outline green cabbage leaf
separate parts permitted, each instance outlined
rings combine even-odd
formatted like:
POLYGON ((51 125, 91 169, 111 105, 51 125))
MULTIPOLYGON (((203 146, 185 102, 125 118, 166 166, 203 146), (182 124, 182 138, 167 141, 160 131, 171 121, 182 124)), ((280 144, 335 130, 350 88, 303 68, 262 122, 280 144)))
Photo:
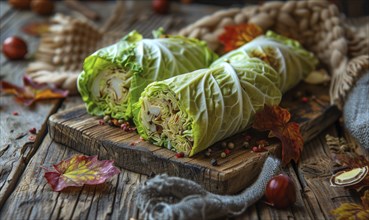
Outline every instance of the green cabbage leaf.
POLYGON ((187 38, 179 36, 171 36, 166 34, 164 38, 150 39, 144 39, 138 32, 133 31, 117 43, 99 50, 94 53, 85 59, 82 72, 78 78, 78 89, 86 106, 88 113, 99 116, 108 115, 114 118, 129 120, 132 116, 132 105, 138 101, 141 93, 147 85, 153 82, 166 79, 181 74, 207 67, 217 58, 216 54, 210 50, 204 42, 194 39, 187 38))
POLYGON ((299 42, 275 33, 269 30, 265 35, 260 36, 239 48, 224 55, 212 64, 214 66, 221 62, 229 60, 237 60, 242 59, 245 57, 255 57, 260 59, 272 66, 281 76, 280 84, 278 86, 283 93, 295 86, 311 72, 315 69, 318 61, 314 54, 304 49, 299 42))
POLYGON ((134 118, 138 133, 145 139, 157 145, 192 156, 217 142, 247 129, 252 123, 256 112, 262 109, 266 105, 278 105, 282 97, 282 93, 295 85, 305 76, 314 69, 317 62, 316 58, 312 54, 305 50, 295 41, 270 32, 265 36, 259 37, 242 47, 228 53, 217 60, 208 68, 200 69, 192 72, 149 84, 141 95, 140 100, 133 106, 134 118))
POLYGON ((211 68, 198 70, 193 72, 150 84, 143 92, 139 102, 135 104, 134 109, 136 126, 139 133, 143 138, 157 145, 166 147, 185 154, 191 156, 205 149, 214 143, 246 129, 250 124, 256 112, 263 108, 264 104, 273 105, 279 104, 282 95, 275 82, 279 79, 278 74, 271 66, 256 58, 250 58, 244 57, 244 59, 230 62, 223 62, 211 68))

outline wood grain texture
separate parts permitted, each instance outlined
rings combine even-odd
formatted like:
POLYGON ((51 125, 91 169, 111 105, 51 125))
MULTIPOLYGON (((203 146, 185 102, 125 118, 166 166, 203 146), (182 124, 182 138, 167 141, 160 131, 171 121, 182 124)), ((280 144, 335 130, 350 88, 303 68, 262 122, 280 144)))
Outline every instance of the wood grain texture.
MULTIPOLYGON (((42 141, 46 133, 46 123, 48 116, 56 112, 60 102, 57 100, 49 100, 40 102, 30 107, 26 107, 19 103, 15 102, 12 96, 5 96, 1 93, 0 102, 0 135, 1 133, 0 145, 0 208, 12 192, 29 161, 37 150, 39 145, 42 141), (29 140, 29 137, 34 136, 29 133, 30 128, 34 128, 38 131, 35 140, 29 140), (14 111, 19 115, 13 115, 14 111)), ((34 18, 34 14, 30 12, 21 12, 13 9, 1 2, 0 30, 0 43, 7 37, 14 35, 22 36, 27 42, 30 54, 32 53, 37 45, 37 39, 23 34, 20 29, 15 27, 21 27, 34 18)), ((22 77, 29 60, 11 61, 7 60, 1 52, 0 57, 0 80, 4 80, 22 86, 22 77)))
MULTIPOLYGON (((227 140, 235 143, 235 147, 230 155, 225 158, 219 157, 223 150, 219 143, 212 146, 212 154, 210 158, 201 153, 189 158, 176 158, 175 153, 169 150, 155 146, 147 142, 141 141, 136 133, 127 133, 116 127, 105 125, 99 125, 99 119, 87 114, 83 105, 54 115, 49 118, 50 136, 57 142, 89 155, 98 155, 102 158, 115 160, 117 165, 126 169, 146 175, 162 173, 191 179, 199 183, 212 192, 223 194, 237 193, 251 183, 258 174, 268 154, 274 150, 277 145, 271 145, 270 152, 256 153, 252 152, 250 148, 246 149, 242 146, 245 133, 231 137, 227 140), (209 163, 212 157, 217 159, 219 166, 213 166, 209 163)), ((327 90, 314 88, 310 85, 302 84, 295 89, 304 94, 309 90, 315 91, 314 98, 310 102, 302 104, 294 98, 295 90, 285 96, 283 105, 290 109, 296 121, 300 123, 305 141, 308 141, 338 118, 339 112, 329 105, 329 99, 327 99, 327 90)))
MULTIPOLYGON (((22 104, 15 102, 12 96, 0 95, 0 132, 1 136, 0 143, 0 209, 11 195, 25 169, 39 147, 47 133, 47 121, 49 116, 57 111, 61 102, 60 100, 53 100, 39 101, 30 107, 23 106, 22 104), (32 128, 36 128, 37 132, 35 140, 27 139, 32 135, 28 131, 32 128), (12 113, 17 111, 18 115, 12 113)), ((32 54, 36 51, 39 39, 28 35, 22 32, 22 27, 29 23, 41 21, 45 21, 49 17, 41 17, 30 11, 17 10, 12 8, 5 2, 0 2, 0 42, 3 42, 7 37, 15 35, 20 36, 27 42, 28 48, 28 54, 24 60, 11 61, 6 59, 2 53, 0 53, 0 80, 5 80, 19 86, 23 86, 22 79, 25 69, 32 58, 32 54)), ((67 11, 65 6, 58 4, 57 10, 60 12, 67 11)), ((102 6, 94 4, 95 10, 102 6)), ((109 7, 114 7, 111 3, 109 7)))

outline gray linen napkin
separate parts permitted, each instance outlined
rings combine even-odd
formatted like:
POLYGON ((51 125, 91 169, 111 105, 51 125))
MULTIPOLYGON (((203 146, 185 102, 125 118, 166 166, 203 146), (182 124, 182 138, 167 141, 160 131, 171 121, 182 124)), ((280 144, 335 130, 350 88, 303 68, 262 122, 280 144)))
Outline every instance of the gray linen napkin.
POLYGON ((348 94, 346 102, 344 106, 343 113, 346 128, 357 141, 360 145, 362 147, 369 150, 369 72, 366 72, 357 82, 355 86, 349 94, 348 94))

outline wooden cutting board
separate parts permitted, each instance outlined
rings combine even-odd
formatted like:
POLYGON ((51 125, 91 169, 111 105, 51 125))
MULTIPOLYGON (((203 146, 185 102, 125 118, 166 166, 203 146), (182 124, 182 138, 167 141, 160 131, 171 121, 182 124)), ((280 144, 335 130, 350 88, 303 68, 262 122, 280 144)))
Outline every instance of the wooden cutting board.
MULTIPOLYGON (((236 193, 251 184, 260 171, 263 163, 267 156, 272 153, 278 147, 278 143, 270 145, 269 152, 256 153, 242 146, 246 134, 250 134, 254 138, 250 141, 251 145, 258 140, 263 138, 263 134, 250 130, 225 140, 235 142, 235 149, 224 159, 220 155, 224 150, 219 143, 213 146, 211 156, 206 156, 203 152, 191 158, 176 158, 175 153, 167 149, 155 146, 145 141, 141 141, 139 137, 135 132, 127 133, 117 127, 99 124, 99 118, 88 115, 83 105, 77 107, 52 115, 48 122, 51 137, 57 142, 88 155, 98 155, 100 159, 114 160, 117 166, 142 174, 151 175, 162 173, 178 176, 193 180, 204 186, 208 190, 215 193, 226 194, 236 193), (213 157, 217 160, 218 166, 213 166, 210 162, 213 157)), ((299 122, 305 142, 309 141, 339 117, 340 111, 334 106, 330 106, 327 86, 315 86, 302 83, 284 96, 281 106, 288 108, 292 115, 291 121, 299 122), (307 97, 308 101, 304 103, 303 97, 307 97)))

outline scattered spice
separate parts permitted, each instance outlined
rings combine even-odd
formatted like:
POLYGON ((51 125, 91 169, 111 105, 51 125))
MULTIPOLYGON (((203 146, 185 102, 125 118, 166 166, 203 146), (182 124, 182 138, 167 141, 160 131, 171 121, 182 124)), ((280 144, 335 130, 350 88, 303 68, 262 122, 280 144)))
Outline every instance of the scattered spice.
POLYGON ((254 146, 252 147, 252 151, 256 153, 261 152, 267 151, 267 149, 262 145, 257 145, 259 146, 254 146))
POLYGON ((247 142, 251 141, 252 137, 250 135, 246 135, 244 138, 246 142, 247 140, 247 142))
POLYGON ((112 119, 111 122, 111 126, 113 126, 120 127, 122 123, 121 122, 120 124, 118 119, 112 119))
POLYGON ((36 138, 36 136, 32 135, 28 137, 28 140, 34 142, 36 138))
POLYGON ((212 158, 210 162, 212 166, 217 166, 218 164, 216 159, 214 158, 212 158))
POLYGON ((301 102, 306 103, 310 100, 306 97, 302 97, 301 100, 301 102))
POLYGON ((224 158, 228 155, 224 152, 222 152, 220 156, 222 157, 220 158, 224 158))
POLYGON ((244 148, 248 149, 250 147, 250 143, 247 141, 243 142, 243 144, 244 148))
POLYGON ((227 156, 228 155, 232 152, 228 149, 225 149, 224 152, 227 156))
POLYGON ((229 149, 234 149, 235 146, 233 142, 229 142, 227 146, 228 146, 229 149))
POLYGON ((109 115, 105 115, 103 118, 104 121, 107 122, 110 120, 110 116, 109 115))
POLYGON ((136 128, 134 127, 130 127, 130 126, 129 122, 125 122, 119 127, 126 132, 132 132, 136 130, 136 128))
POLYGON ((34 127, 30 129, 29 132, 29 133, 34 134, 38 133, 37 132, 36 127, 35 129, 34 127))
POLYGON ((267 140, 263 139, 261 140, 259 140, 256 142, 258 145, 269 146, 269 142, 267 140))
POLYGON ((99 124, 102 125, 106 124, 105 123, 104 120, 99 120, 99 124))
POLYGON ((19 113, 15 111, 11 113, 13 114, 11 115, 18 116, 19 114, 19 113))
POLYGON ((180 153, 176 153, 176 158, 183 158, 184 156, 184 152, 178 152, 180 153))

